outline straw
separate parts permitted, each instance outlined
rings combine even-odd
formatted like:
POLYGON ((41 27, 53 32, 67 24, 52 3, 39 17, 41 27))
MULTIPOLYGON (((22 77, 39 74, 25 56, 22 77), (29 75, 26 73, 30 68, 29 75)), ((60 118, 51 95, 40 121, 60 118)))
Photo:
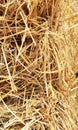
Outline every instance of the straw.
POLYGON ((0 130, 7 130, 78 130, 78 71, 78 12, 78 0, 5 0, 1 0, 0 3, 0 130))

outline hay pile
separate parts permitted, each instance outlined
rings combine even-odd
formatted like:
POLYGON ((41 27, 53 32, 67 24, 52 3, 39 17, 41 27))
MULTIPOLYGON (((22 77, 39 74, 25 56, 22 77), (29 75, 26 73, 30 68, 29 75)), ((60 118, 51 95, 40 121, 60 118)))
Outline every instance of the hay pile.
POLYGON ((78 38, 78 0, 0 0, 0 130, 78 130, 78 81, 78 38))

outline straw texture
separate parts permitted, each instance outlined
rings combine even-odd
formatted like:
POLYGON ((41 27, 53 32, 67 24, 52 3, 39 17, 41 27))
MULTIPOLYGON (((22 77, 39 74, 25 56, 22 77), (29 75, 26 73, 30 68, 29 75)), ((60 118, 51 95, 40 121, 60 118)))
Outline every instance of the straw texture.
POLYGON ((76 0, 0 0, 0 130, 78 130, 78 1, 76 0))

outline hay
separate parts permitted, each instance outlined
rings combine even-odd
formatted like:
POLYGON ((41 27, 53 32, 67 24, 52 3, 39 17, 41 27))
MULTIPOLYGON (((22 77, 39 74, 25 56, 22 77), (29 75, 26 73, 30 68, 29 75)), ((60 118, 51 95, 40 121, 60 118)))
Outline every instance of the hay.
POLYGON ((78 130, 78 75, 78 56, 77 58, 78 52, 78 0, 0 0, 0 130, 78 130))

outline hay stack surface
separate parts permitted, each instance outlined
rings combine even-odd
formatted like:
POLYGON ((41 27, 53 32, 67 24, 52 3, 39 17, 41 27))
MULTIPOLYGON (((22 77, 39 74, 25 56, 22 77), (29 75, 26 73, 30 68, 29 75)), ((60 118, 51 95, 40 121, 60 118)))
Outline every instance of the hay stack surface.
POLYGON ((0 0, 0 130, 78 130, 78 71, 78 0, 0 0))

